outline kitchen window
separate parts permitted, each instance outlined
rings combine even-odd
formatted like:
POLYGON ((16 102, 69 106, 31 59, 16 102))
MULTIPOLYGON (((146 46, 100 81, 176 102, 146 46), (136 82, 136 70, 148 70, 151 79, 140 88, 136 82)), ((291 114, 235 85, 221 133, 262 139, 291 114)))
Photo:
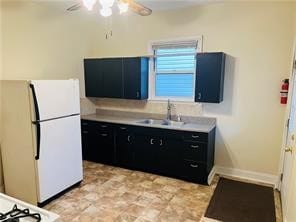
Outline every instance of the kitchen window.
POLYGON ((150 78, 150 100, 165 100, 170 99, 176 101, 194 101, 194 97, 196 65, 196 53, 201 50, 201 38, 196 39, 184 41, 172 41, 160 42, 151 44, 151 48, 153 53, 153 59, 150 70, 152 70, 150 78))

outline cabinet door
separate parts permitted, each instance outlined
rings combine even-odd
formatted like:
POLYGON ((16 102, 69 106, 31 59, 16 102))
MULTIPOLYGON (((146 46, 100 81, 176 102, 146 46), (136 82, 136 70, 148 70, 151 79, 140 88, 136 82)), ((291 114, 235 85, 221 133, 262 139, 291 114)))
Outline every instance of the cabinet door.
POLYGON ((103 74, 101 64, 99 59, 85 59, 84 62, 85 82, 85 89, 86 97, 102 97, 103 95, 103 74))
POLYGON ((94 162, 98 162, 99 150, 97 149, 96 138, 96 131, 94 127, 93 126, 94 123, 92 122, 83 120, 81 123, 82 143, 82 150, 83 160, 93 161, 94 162))
POLYGON ((123 85, 122 64, 122 59, 120 58, 114 58, 110 59, 101 59, 101 64, 103 68, 103 73, 104 77, 103 84, 103 91, 104 97, 111 98, 122 98, 123 96, 123 85))
POLYGON ((83 130, 82 128, 82 154, 83 160, 89 160, 90 156, 91 156, 89 148, 90 147, 89 140, 90 140, 89 135, 89 131, 85 129, 83 130))
POLYGON ((138 170, 154 173, 152 172, 156 172, 157 168, 157 151, 158 147, 159 139, 154 137, 136 134, 135 136, 134 157, 134 167, 138 170))
POLYGON ((132 168, 133 160, 133 148, 134 138, 133 133, 128 131, 127 127, 122 126, 117 129, 116 138, 116 165, 121 167, 132 168))
POLYGON ((140 99, 141 80, 141 58, 124 58, 123 61, 124 84, 124 98, 127 99, 140 99))
POLYGON ((160 139, 160 142, 158 152, 158 158, 157 160, 159 173, 166 176, 178 176, 179 174, 180 167, 182 163, 182 141, 175 140, 169 139, 160 139))
POLYGON ((114 151, 113 136, 111 132, 103 132, 97 131, 95 141, 96 139, 95 145, 96 143, 96 151, 97 155, 96 156, 97 162, 108 164, 114 164, 114 151))
POLYGON ((196 77, 196 82, 195 101, 197 102, 218 103, 223 101, 224 76, 225 58, 225 54, 221 52, 217 53, 201 53, 197 54, 196 77))

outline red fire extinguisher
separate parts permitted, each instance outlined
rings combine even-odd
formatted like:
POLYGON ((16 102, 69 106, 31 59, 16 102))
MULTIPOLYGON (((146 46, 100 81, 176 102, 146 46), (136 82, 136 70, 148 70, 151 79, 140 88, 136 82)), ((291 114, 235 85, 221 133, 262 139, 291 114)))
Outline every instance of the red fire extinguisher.
POLYGON ((287 104, 288 95, 289 83, 289 79, 286 79, 282 80, 281 90, 280 94, 281 92, 281 104, 287 104))

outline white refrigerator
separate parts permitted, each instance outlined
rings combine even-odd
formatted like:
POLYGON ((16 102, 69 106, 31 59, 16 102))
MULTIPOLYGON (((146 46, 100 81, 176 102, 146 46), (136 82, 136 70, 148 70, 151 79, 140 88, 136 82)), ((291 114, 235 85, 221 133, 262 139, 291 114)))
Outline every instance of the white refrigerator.
POLYGON ((2 81, 3 111, 3 142, 2 149, 5 190, 8 195, 36 205, 43 205, 69 188, 81 182, 83 178, 81 138, 79 86, 78 80, 33 80, 29 81, 2 81))

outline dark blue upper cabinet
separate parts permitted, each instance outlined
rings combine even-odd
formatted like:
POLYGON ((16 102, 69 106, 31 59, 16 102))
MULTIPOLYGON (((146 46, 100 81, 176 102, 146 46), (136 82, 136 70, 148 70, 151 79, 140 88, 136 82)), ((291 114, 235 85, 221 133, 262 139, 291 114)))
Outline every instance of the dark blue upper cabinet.
POLYGON ((122 83, 123 79, 122 70, 123 66, 122 59, 120 58, 113 58, 109 59, 101 59, 101 65, 102 69, 101 70, 103 73, 103 83, 104 97, 109 98, 122 98, 123 96, 123 87, 122 83))
POLYGON ((148 99, 148 78, 149 62, 149 58, 145 57, 134 57, 130 58, 123 58, 123 78, 124 98, 126 99, 130 99, 141 100, 148 99))
POLYGON ((103 84, 104 76, 103 76, 101 60, 99 59, 85 59, 84 62, 84 70, 85 76, 84 74, 85 82, 85 91, 86 97, 103 97, 104 95, 103 84))
POLYGON ((130 57, 126 58, 113 58, 91 59, 84 59, 85 81, 85 89, 87 97, 112 98, 118 98, 129 99, 142 100, 148 98, 148 68, 149 58, 143 57, 130 57))
POLYGON ((196 102, 213 103, 219 103, 223 101, 224 80, 225 64, 225 59, 226 55, 222 52, 216 52, 212 53, 198 53, 196 59, 196 81, 195 100, 196 102))

